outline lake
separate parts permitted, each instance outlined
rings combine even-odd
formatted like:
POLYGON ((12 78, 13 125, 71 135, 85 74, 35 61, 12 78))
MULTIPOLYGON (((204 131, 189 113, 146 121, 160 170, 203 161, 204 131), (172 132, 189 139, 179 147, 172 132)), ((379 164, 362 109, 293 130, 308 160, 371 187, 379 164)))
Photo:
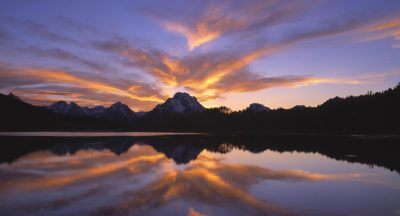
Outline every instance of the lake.
POLYGON ((400 215, 400 161, 397 148, 400 139, 396 137, 333 136, 269 135, 245 135, 241 134, 221 135, 156 133, 46 133, 21 134, 0 133, 0 215, 187 215, 191 216, 212 215, 389 215, 400 215))

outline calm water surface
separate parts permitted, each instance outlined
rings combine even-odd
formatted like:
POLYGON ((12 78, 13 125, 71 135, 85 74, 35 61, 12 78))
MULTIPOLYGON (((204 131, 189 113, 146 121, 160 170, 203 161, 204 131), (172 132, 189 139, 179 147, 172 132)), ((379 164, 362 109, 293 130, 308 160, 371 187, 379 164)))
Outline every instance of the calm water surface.
POLYGON ((196 134, 194 133, 182 133, 162 132, 0 132, 0 136, 15 136, 46 137, 121 137, 121 136, 125 137, 130 136, 130 137, 135 136, 153 136, 174 135, 183 135, 196 134))
POLYGON ((215 136, 186 135, 174 136, 164 134, 157 136, 147 136, 142 134, 137 137, 122 136, 116 137, 0 137, 0 215, 201 215, 380 215, 400 215, 400 179, 398 161, 393 152, 393 145, 398 144, 398 140, 369 140, 352 138, 312 137, 291 137, 215 136), (359 146, 366 146, 361 151, 359 146))

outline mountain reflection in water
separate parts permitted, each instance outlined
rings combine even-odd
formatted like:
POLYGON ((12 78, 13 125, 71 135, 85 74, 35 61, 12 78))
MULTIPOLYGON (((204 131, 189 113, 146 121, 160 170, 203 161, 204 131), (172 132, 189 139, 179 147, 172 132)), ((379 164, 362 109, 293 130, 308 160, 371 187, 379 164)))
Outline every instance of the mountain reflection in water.
MULTIPOLYGON (((365 139, 344 137, 262 136, 223 136, 185 135, 181 136, 138 137, 4 137, 0 138, 1 153, 0 158, 0 215, 132 215, 163 215, 167 214, 180 215, 294 215, 343 214, 374 214, 378 213, 395 214, 400 208, 396 199, 400 197, 399 166, 396 162, 395 149, 396 139, 365 139), (320 204, 317 196, 314 204, 298 206, 305 200, 295 199, 303 196, 307 197, 307 191, 295 191, 302 188, 310 188, 324 194, 328 198, 330 193, 335 194, 328 186, 346 191, 349 183, 354 188, 367 188, 364 192, 354 195, 360 200, 354 202, 354 208, 348 206, 332 208, 333 204, 320 204), (360 208, 357 203, 364 203, 364 193, 379 199, 385 204, 360 208), (297 164, 283 165, 296 157, 304 164, 311 161, 319 168, 299 169, 297 164), (326 157, 356 164, 362 168, 349 167, 341 162, 335 162, 326 157), (318 167, 318 163, 325 164, 334 162, 335 170, 318 167), (287 188, 298 188, 290 192, 287 188), (368 164, 370 168, 359 164, 368 164), (379 196, 385 196, 388 200, 383 199, 379 196)), ((342 202, 336 196, 332 201, 342 202)))

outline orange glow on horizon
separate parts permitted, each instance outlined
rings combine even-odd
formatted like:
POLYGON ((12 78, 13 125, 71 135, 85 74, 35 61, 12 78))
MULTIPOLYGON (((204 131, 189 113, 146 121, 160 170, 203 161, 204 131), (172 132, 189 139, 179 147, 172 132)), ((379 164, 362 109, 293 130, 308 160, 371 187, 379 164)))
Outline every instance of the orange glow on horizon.
POLYGON ((36 69, 28 68, 13 74, 14 75, 27 76, 42 79, 42 81, 51 82, 59 82, 68 83, 72 85, 76 85, 76 86, 89 89, 95 91, 116 95, 126 97, 137 100, 142 101, 163 102, 163 98, 158 97, 153 95, 149 96, 142 96, 133 94, 128 91, 124 90, 108 84, 100 82, 83 79, 70 74, 64 71, 58 70, 40 69, 36 69))

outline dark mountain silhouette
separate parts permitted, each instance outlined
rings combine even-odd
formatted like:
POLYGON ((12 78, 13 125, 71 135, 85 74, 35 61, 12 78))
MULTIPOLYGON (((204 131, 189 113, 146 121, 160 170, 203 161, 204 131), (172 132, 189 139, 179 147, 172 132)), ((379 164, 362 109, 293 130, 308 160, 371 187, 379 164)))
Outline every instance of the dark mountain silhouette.
POLYGON ((197 159, 197 156, 204 150, 204 146, 190 144, 188 145, 180 143, 172 143, 168 142, 167 146, 165 142, 158 142, 154 141, 156 142, 151 143, 151 145, 156 151, 164 153, 167 157, 172 159, 178 164, 186 164, 193 160, 197 159))
POLYGON ((0 131, 44 131, 67 130, 86 130, 90 129, 95 130, 103 130, 120 127, 120 124, 83 116, 72 116, 55 113, 42 107, 34 106, 23 101, 13 95, 5 96, 7 95, 0 94, 0 117, 1 121, 0 126, 0 131))
POLYGON ((225 154, 235 149, 257 153, 263 152, 268 150, 278 152, 293 152, 318 153, 334 159, 354 163, 366 164, 370 166, 375 166, 384 167, 390 170, 400 173, 400 165, 398 162, 398 137, 385 137, 339 136, 293 135, 259 135, 233 134, 229 135, 190 135, 139 137, 0 137, 0 164, 5 162, 11 163, 26 155, 36 151, 49 151, 59 156, 73 154, 83 150, 96 150, 101 151, 107 149, 119 156, 127 151, 134 145, 150 145, 157 151, 163 153, 167 157, 173 160, 178 164, 185 164, 195 160, 202 151, 206 151, 225 154))
POLYGON ((305 110, 307 107, 303 105, 297 105, 291 108, 293 110, 305 110))
POLYGON ((148 112, 140 111, 139 112, 135 112, 135 114, 139 117, 141 117, 145 116, 148 112))
POLYGON ((189 94, 185 93, 177 92, 173 97, 168 99, 162 104, 157 105, 151 112, 154 113, 186 113, 201 112, 207 109, 197 101, 196 97, 190 96, 189 94))
POLYGON ((46 108, 51 111, 59 114, 71 116, 87 116, 87 114, 84 110, 84 109, 77 105, 76 103, 72 102, 68 103, 64 101, 59 101, 54 103, 49 106, 45 107, 46 108))
POLYGON ((281 109, 269 110, 261 104, 253 104, 248 109, 240 111, 233 111, 226 107, 206 109, 193 97, 186 93, 176 93, 173 98, 168 99, 165 103, 158 105, 150 112, 143 115, 137 115, 125 105, 121 103, 116 103, 109 108, 99 107, 90 109, 97 116, 81 115, 81 113, 89 113, 88 108, 82 108, 74 103, 58 102, 50 106, 56 113, 43 108, 27 104, 13 95, 8 96, 0 95, 0 102, 2 122, 0 126, 0 130, 31 130, 35 131, 42 130, 128 130, 151 131, 188 131, 221 132, 281 133, 360 133, 364 134, 379 133, 400 133, 400 113, 400 84, 393 88, 380 92, 342 98, 333 98, 316 107, 295 106, 291 109, 281 109))
POLYGON ((73 102, 68 103, 64 101, 59 101, 54 103, 49 106, 44 106, 44 108, 56 113, 69 116, 85 117, 89 117, 103 119, 113 121, 126 121, 124 122, 131 121, 138 116, 126 105, 119 102, 115 103, 107 108, 100 106, 96 106, 91 108, 89 107, 81 107, 73 102))
POLYGON ((23 101, 21 99, 12 93, 9 93, 7 96, 10 98, 12 98, 19 101, 23 101))
POLYGON ((93 107, 82 107, 82 108, 88 116, 96 118, 100 118, 104 113, 106 109, 105 107, 101 106, 97 106, 93 107))
POLYGON ((257 103, 253 103, 249 105, 250 106, 246 108, 245 111, 250 112, 259 112, 270 111, 271 109, 267 107, 262 104, 257 103))
POLYGON ((99 116, 101 117, 99 118, 115 121, 131 121, 136 118, 137 118, 137 116, 127 105, 120 103, 122 102, 118 102, 108 107, 110 108, 105 109, 103 114, 99 116))
POLYGON ((208 109, 202 112, 161 115, 155 117, 150 115, 141 118, 133 125, 135 129, 146 130, 190 131, 221 132, 231 132, 272 133, 358 133, 366 134, 373 133, 400 133, 400 111, 400 84, 393 89, 391 88, 382 92, 372 93, 370 92, 364 95, 330 99, 321 105, 316 107, 310 107, 300 106, 290 109, 277 109, 266 112, 256 112, 238 111, 232 112, 228 107, 223 107, 208 109))

